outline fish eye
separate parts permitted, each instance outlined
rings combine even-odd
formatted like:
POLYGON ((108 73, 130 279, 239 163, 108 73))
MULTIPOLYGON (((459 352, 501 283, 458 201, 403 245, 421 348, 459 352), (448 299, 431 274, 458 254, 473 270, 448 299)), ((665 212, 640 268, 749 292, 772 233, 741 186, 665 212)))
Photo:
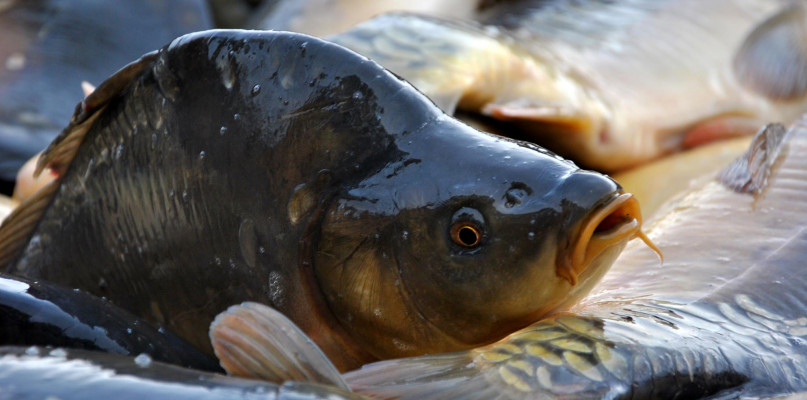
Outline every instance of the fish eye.
POLYGON ((480 212, 472 208, 465 207, 457 211, 452 218, 452 224, 449 232, 451 240, 456 244, 465 248, 473 248, 479 246, 485 235, 484 228, 484 220, 480 212))
POLYGON ((481 242, 482 234, 478 227, 466 222, 454 223, 451 229, 451 239, 457 244, 464 247, 475 247, 481 242))

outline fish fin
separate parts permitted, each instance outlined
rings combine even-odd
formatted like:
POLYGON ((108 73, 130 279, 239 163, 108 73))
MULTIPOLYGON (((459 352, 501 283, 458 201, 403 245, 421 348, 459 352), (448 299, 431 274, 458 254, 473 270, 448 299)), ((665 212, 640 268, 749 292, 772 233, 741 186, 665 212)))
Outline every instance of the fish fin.
POLYGON ((591 130, 594 125, 594 122, 589 115, 576 108, 565 105, 545 104, 538 104, 526 99, 519 99, 501 103, 488 103, 482 107, 481 113, 498 120, 505 121, 516 121, 535 122, 553 126, 561 127, 566 132, 581 132, 591 130))
POLYGON ((706 120, 699 123, 687 130, 682 141, 682 145, 686 148, 691 148, 707 144, 715 141, 720 140, 743 136, 750 136, 756 133, 762 124, 759 120, 749 117, 730 115, 725 115, 706 120))
POLYGON ((81 84, 82 91, 84 94, 85 98, 94 92, 96 88, 94 85, 87 81, 82 81, 81 84))
POLYGON ((388 399, 493 399, 507 397, 500 387, 491 384, 487 375, 491 373, 496 373, 494 369, 478 368, 473 359, 473 352, 464 352, 446 353, 378 362, 365 365, 360 369, 346 373, 344 376, 354 392, 373 398, 388 399))
POLYGON ((51 202, 60 184, 58 178, 45 186, 33 195, 21 202, 21 204, 9 214, 0 226, 0 271, 5 271, 9 263, 15 259, 22 251, 27 244, 31 235, 37 226, 42 216, 51 202))
POLYGON ((786 129, 782 124, 768 124, 759 131, 753 139, 747 151, 718 173, 718 180, 728 187, 738 192, 756 194, 762 192, 766 187, 771 171, 777 160, 785 143, 786 129))
POLYGON ((147 54, 122 68, 96 88, 78 104, 70 122, 51 143, 43 153, 34 171, 34 177, 38 177, 45 168, 50 168, 58 175, 62 176, 75 156, 89 129, 94 121, 105 107, 111 100, 120 96, 129 83, 156 59, 158 52, 147 53, 147 54))
POLYGON ((741 83, 748 88, 771 99, 780 100, 792 100, 803 97, 807 91, 807 12, 802 4, 794 4, 784 8, 756 27, 747 37, 736 54, 733 63, 735 73, 741 83))
POLYGON ((285 316, 272 308, 256 303, 246 302, 232 307, 217 316, 211 325, 209 334, 215 353, 219 357, 221 365, 230 375, 258 378, 278 383, 289 381, 303 381, 327 384, 350 390, 336 368, 312 340, 285 316))

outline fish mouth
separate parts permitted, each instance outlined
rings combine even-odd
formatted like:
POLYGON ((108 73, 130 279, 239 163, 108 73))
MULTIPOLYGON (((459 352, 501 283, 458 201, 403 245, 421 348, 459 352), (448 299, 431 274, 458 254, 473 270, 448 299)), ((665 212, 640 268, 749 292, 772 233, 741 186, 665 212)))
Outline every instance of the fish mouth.
POLYGON ((564 261, 565 266, 559 270, 560 275, 568 280, 572 285, 576 285, 579 276, 599 255, 612 246, 624 243, 635 237, 639 237, 660 255, 660 251, 641 231, 642 216, 639 204, 633 195, 626 193, 616 193, 588 216, 587 220, 583 223, 576 242, 571 247, 571 251, 564 261))

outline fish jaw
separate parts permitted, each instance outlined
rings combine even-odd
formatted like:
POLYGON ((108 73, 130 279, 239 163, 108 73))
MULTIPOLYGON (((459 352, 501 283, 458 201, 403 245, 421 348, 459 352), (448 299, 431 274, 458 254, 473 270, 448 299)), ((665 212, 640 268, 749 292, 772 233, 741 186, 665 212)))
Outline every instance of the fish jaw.
POLYGON ((581 225, 579 236, 565 257, 559 258, 558 274, 568 280, 570 284, 576 285, 578 281, 578 276, 589 267, 598 256, 611 246, 623 246, 641 230, 641 214, 638 202, 630 193, 615 193, 613 197, 593 212, 581 225))

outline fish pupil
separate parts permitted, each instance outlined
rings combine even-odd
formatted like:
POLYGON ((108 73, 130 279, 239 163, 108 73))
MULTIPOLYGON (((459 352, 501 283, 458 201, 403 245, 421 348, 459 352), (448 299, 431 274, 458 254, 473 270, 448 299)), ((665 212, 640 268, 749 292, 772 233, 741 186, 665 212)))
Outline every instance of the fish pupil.
POLYGON ((454 237, 454 241, 463 246, 467 247, 471 247, 475 246, 480 242, 481 236, 480 232, 472 226, 468 225, 463 225, 458 227, 455 231, 454 237))

